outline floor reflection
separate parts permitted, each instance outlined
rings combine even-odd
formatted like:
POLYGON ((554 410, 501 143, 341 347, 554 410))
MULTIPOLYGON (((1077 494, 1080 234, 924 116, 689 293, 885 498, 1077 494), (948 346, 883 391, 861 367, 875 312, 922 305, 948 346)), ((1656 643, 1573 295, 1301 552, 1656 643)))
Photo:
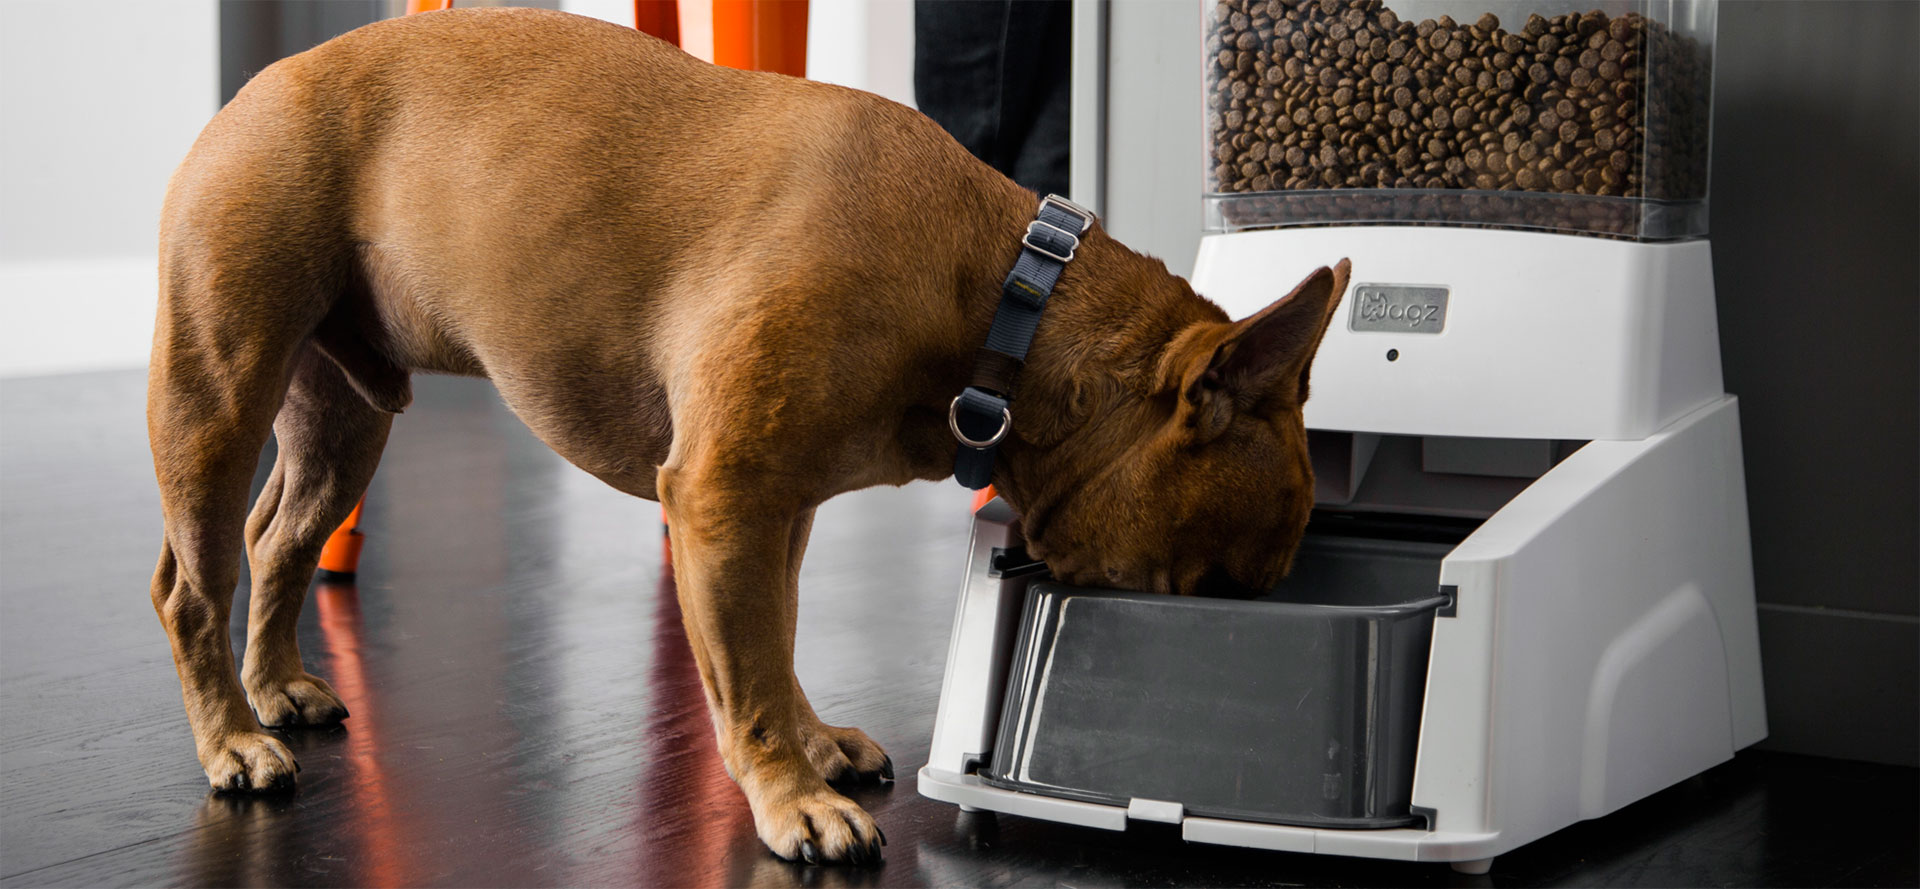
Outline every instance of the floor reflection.
POLYGON ((281 865, 278 853, 285 847, 287 831, 297 824, 296 804, 292 796, 264 797, 240 796, 210 792, 194 815, 195 842, 190 846, 186 871, 193 876, 188 882, 198 885, 223 886, 255 886, 276 884, 281 865))
POLYGON ((982 858, 988 857, 999 844, 999 817, 991 811, 963 812, 955 808, 951 816, 951 826, 944 837, 930 828, 916 843, 916 882, 921 885, 938 886, 962 885, 977 878, 982 858))
POLYGON ((363 626, 357 585, 321 583, 313 591, 320 627, 332 664, 332 684, 351 713, 351 729, 345 732, 344 754, 355 780, 349 803, 353 842, 359 854, 352 859, 357 883, 395 887, 412 881, 407 865, 408 824, 396 816, 393 795, 397 791, 380 758, 383 704, 371 685, 363 647, 363 626))

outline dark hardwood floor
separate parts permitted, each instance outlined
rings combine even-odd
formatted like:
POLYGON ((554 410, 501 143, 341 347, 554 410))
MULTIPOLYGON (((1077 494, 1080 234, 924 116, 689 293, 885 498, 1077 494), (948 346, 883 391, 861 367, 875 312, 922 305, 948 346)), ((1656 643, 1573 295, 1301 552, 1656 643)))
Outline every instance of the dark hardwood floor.
POLYGON ((367 546, 358 587, 318 586, 301 619, 300 640, 309 668, 332 681, 354 714, 341 728, 286 733, 303 766, 297 795, 260 800, 210 795, 195 757, 166 643, 147 596, 161 530, 143 423, 143 374, 110 373, 0 382, 0 886, 288 885, 1029 886, 1339 885, 1912 886, 1916 881, 1916 771, 1754 752, 1599 821, 1578 825, 1500 859, 1489 877, 1460 877, 1445 867, 1256 852, 1182 843, 1172 828, 1109 833, 1017 818, 968 815, 917 795, 912 776, 927 751, 965 538, 967 493, 952 483, 850 494, 820 510, 803 580, 797 671, 825 719, 862 726, 893 753, 902 781, 854 792, 892 838, 884 867, 866 870, 796 866, 774 859, 755 838, 747 808, 720 766, 659 543, 658 506, 619 495, 553 456, 477 381, 419 378, 417 403, 398 422, 366 509, 367 546))

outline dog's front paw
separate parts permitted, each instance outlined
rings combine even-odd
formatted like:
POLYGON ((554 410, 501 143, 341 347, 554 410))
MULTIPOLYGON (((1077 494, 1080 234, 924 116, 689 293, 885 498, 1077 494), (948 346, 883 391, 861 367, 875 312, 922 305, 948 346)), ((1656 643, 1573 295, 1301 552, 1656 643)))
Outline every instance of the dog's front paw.
POLYGON ((774 853, 784 858, 812 864, 845 863, 860 865, 880 864, 883 860, 881 847, 886 840, 872 817, 850 800, 823 785, 811 792, 802 792, 766 806, 753 805, 758 835, 774 853))
POLYGON ((854 783, 866 781, 892 782, 895 778, 892 761, 882 748, 859 728, 831 726, 815 719, 801 722, 801 734, 809 761, 822 778, 835 783, 854 783))
POLYGON ((271 680, 248 683, 247 694, 258 721, 263 725, 271 727, 314 726, 338 723, 349 716, 349 712, 326 680, 303 672, 285 680, 271 680))
POLYGON ((286 792, 294 789, 297 763, 293 755, 280 740, 259 731, 235 731, 207 745, 200 752, 200 758, 212 788, 217 791, 250 793, 286 792))

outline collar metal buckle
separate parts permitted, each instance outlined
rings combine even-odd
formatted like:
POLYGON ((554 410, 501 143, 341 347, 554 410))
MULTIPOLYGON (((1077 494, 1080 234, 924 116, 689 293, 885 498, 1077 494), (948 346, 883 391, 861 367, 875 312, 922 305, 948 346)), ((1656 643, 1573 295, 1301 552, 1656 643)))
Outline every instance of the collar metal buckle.
POLYGON ((1078 231, 1071 231, 1039 218, 1030 222, 1022 239, 1023 246, 1062 263, 1069 263, 1074 257, 1080 242, 1079 238, 1090 229, 1095 217, 1092 212, 1083 207, 1057 195, 1049 194, 1042 201, 1035 215, 1043 214, 1049 205, 1056 207, 1077 219, 1079 223, 1078 231), (1063 255, 1035 241, 1034 234, 1039 227, 1059 234, 1069 245, 1063 255))
POLYGON ((1055 194, 1048 194, 1042 201, 1038 212, 1043 211, 1050 204, 1057 207, 1079 218, 1081 225, 1076 235, 1082 235, 1092 226, 1096 214, 1086 208, 1055 194))
POLYGON ((1046 256, 1050 257, 1064 264, 1070 262, 1074 257, 1080 242, 1078 236, 1072 232, 1041 220, 1037 219, 1030 222, 1022 239, 1022 244, 1026 247, 1046 256), (1068 241, 1069 245, 1064 256, 1033 240, 1036 228, 1043 228, 1056 232, 1068 241))

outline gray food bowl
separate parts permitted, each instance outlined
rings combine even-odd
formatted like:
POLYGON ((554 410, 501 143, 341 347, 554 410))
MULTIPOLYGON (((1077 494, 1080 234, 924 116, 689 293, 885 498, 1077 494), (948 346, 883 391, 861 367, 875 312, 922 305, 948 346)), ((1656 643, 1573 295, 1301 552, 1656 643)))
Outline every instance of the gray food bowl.
POLYGON ((1180 803, 1188 814, 1312 827, 1385 828, 1424 823, 1410 808, 1411 786, 1433 618, 1451 600, 1436 593, 1439 563, 1452 546, 1444 544, 1309 536, 1286 583, 1264 597, 1246 601, 1172 597, 1036 583, 1029 591, 991 764, 980 773, 985 782, 1007 789, 1124 806, 1135 799, 1180 803))

